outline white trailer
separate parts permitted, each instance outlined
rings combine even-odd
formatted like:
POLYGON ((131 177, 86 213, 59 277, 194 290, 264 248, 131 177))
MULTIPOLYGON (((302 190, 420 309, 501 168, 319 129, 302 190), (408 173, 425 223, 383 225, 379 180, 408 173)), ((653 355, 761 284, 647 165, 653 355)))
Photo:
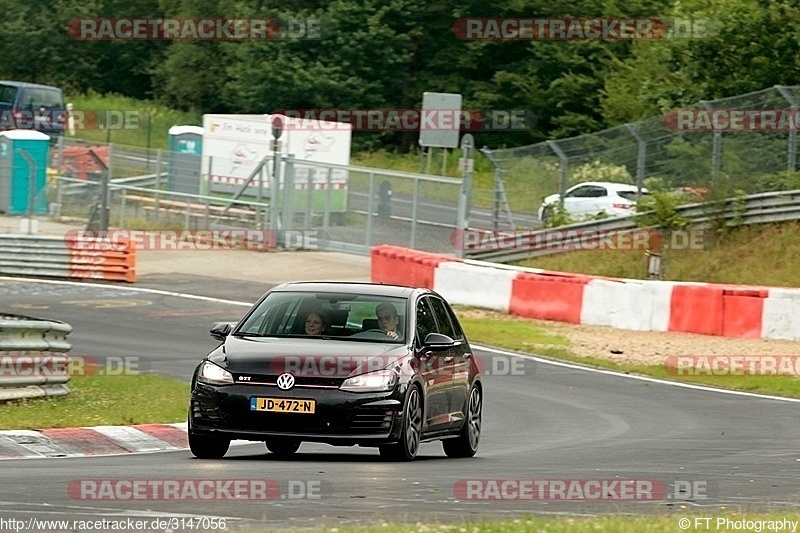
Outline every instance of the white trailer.
MULTIPOLYGON (((250 180, 250 184, 244 194, 250 199, 260 196, 267 198, 274 197, 270 188, 270 177, 272 173, 272 163, 261 165, 265 157, 274 156, 273 148, 272 115, 232 115, 206 114, 203 120, 202 164, 201 173, 204 192, 219 193, 236 193, 250 180)), ((334 169, 329 172, 324 166, 314 165, 327 163, 349 165, 352 130, 351 124, 308 120, 287 122, 284 117, 284 129, 280 139, 281 154, 284 158, 291 154, 298 160, 293 176, 294 190, 311 190, 314 210, 326 205, 330 211, 345 211, 348 175, 345 170, 334 169)), ((305 194, 293 194, 295 208, 306 209, 305 194)), ((280 175, 279 191, 285 188, 285 162, 280 175)))

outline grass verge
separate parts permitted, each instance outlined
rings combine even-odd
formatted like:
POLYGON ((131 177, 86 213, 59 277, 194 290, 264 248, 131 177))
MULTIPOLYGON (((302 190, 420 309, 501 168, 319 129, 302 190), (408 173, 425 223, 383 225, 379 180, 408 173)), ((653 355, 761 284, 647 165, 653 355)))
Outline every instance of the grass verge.
MULTIPOLYGON (((800 271, 795 267, 800 257, 800 242, 797 238, 800 227, 798 222, 780 223, 738 227, 718 236, 710 233, 705 236, 702 249, 687 248, 667 250, 662 254, 666 261, 666 279, 676 281, 700 281, 710 283, 720 283, 784 287, 800 287, 800 271)), ((646 258, 643 250, 584 250, 519 261, 518 266, 542 268, 548 270, 633 279, 643 279, 646 274, 646 258)))
POLYGON ((69 382, 70 393, 62 397, 42 398, 0 404, 0 429, 33 429, 105 425, 127 425, 145 423, 169 423, 186 421, 189 397, 189 385, 154 374, 98 376, 74 377, 69 382))
POLYGON ((800 379, 790 376, 746 376, 724 375, 677 376, 670 374, 664 365, 645 365, 621 364, 600 356, 590 357, 576 355, 570 349, 570 341, 564 337, 549 331, 546 325, 523 318, 506 315, 496 312, 481 310, 480 317, 470 318, 468 308, 458 307, 456 311, 467 336, 472 343, 489 345, 510 350, 541 355, 601 368, 664 379, 704 385, 727 389, 789 397, 800 398, 800 379))
POLYGON ((85 118, 85 127, 76 132, 76 138, 99 142, 111 142, 128 146, 136 146, 157 149, 168 149, 168 129, 175 125, 202 125, 202 115, 178 111, 156 103, 115 95, 99 95, 94 93, 67 96, 67 101, 72 103, 75 110, 82 111, 85 118))
MULTIPOLYGON (((723 508, 711 510, 703 515, 676 513, 672 515, 652 516, 626 516, 612 515, 589 517, 549 517, 527 516, 523 518, 498 521, 472 521, 448 524, 421 523, 409 524, 382 524, 375 526, 354 528, 350 527, 322 528, 315 531, 327 531, 339 533, 405 533, 410 531, 432 533, 593 533, 600 531, 610 531, 620 533, 674 533, 680 531, 696 532, 701 531, 782 531, 774 526, 800 520, 800 513, 790 512, 783 514, 745 514, 728 512, 723 508), (684 527, 687 519, 690 527, 684 527)), ((792 531, 791 524, 784 531, 792 531)))

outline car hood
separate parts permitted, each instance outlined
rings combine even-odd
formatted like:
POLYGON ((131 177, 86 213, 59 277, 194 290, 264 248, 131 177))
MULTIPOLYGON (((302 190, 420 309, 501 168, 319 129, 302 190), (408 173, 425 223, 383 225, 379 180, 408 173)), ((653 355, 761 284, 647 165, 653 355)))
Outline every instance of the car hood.
POLYGON ((548 204, 555 203, 553 202, 559 201, 560 197, 560 194, 556 193, 557 194, 552 194, 547 196, 543 199, 543 203, 548 204))
POLYGON ((285 371, 298 370, 314 371, 321 369, 331 370, 342 377, 386 368, 391 366, 410 353, 409 346, 396 344, 315 339, 303 339, 242 337, 228 336, 223 344, 209 356, 210 360, 236 374, 270 374, 277 375, 285 371))

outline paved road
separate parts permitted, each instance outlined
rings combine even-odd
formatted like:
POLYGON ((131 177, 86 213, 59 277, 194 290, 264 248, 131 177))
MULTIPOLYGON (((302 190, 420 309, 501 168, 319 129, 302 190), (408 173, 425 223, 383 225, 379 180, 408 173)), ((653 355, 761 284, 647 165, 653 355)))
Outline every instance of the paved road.
MULTIPOLYGON (((418 461, 403 464, 382 462, 375 450, 304 444, 294 459, 282 462, 265 453, 261 444, 236 447, 222 460, 200 461, 185 451, 130 456, 49 460, 4 460, 0 498, 0 518, 54 518, 87 519, 130 517, 228 517, 229 523, 244 526, 293 527, 402 520, 447 520, 470 517, 503 517, 534 513, 684 512, 681 507, 715 516, 739 510, 798 510, 800 499, 798 403, 686 388, 545 362, 524 360, 514 373, 498 372, 512 360, 507 356, 478 349, 487 367, 485 421, 479 455, 467 460, 446 459, 438 443, 423 445, 418 461), (319 499, 277 498, 269 503, 225 500, 201 501, 148 501, 73 499, 67 488, 85 479, 188 480, 253 479, 275 481, 285 497, 289 486, 319 487, 319 499), (468 479, 607 480, 648 482, 667 491, 652 501, 537 501, 466 499, 454 487, 468 479), (686 487, 697 487, 703 494, 682 492, 686 487)), ((205 332, 212 321, 236 319, 245 307, 87 284, 55 285, 0 281, 0 298, 4 307, 69 321, 76 327, 71 337, 76 353, 149 354, 157 370, 186 380, 196 361, 214 344, 205 332)), ((178 282, 148 276, 138 285, 174 289, 250 302, 266 288, 260 284, 182 276, 178 282)))

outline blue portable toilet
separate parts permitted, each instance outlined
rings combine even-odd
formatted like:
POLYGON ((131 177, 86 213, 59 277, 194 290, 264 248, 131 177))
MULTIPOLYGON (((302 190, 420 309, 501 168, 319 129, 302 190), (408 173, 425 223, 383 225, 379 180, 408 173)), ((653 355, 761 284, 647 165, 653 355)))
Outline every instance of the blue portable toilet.
POLYGON ((12 215, 39 214, 47 214, 46 181, 50 136, 34 130, 11 130, 0 133, 0 212, 12 215))
POLYGON ((196 126, 172 126, 169 131, 169 149, 167 190, 178 192, 196 194, 201 194, 201 165, 203 128, 196 126))

